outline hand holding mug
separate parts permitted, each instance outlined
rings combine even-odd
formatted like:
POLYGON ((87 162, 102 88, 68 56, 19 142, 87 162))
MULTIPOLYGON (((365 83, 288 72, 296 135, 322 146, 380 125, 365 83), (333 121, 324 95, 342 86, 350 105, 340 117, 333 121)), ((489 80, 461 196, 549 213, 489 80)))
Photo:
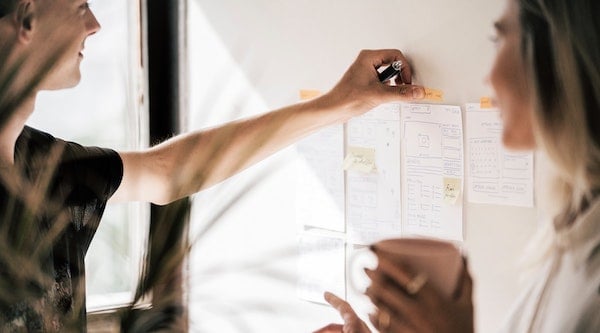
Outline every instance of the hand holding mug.
POLYGON ((371 247, 378 259, 377 269, 366 271, 372 282, 366 293, 378 310, 370 316, 371 323, 381 332, 473 332, 472 282, 459 250, 452 243, 428 239, 411 239, 405 238, 380 241, 371 247))

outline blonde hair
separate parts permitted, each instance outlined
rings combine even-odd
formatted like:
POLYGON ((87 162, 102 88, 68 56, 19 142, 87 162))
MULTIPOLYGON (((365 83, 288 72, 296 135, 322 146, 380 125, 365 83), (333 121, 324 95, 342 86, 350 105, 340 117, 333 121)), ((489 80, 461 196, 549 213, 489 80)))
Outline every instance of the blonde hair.
POLYGON ((534 128, 537 144, 547 155, 553 166, 553 183, 546 193, 552 193, 551 203, 545 209, 552 209, 558 223, 567 223, 584 209, 600 186, 600 24, 596 17, 600 11, 600 0, 518 0, 520 8, 520 20, 522 35, 522 50, 534 96, 534 128))

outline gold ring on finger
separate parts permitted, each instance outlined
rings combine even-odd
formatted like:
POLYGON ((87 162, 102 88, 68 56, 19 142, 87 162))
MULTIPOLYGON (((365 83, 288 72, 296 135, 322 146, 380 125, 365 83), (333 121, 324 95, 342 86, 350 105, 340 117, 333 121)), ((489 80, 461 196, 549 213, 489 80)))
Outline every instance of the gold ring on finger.
POLYGON ((379 312, 378 319, 379 329, 384 331, 388 329, 390 327, 391 319, 390 314, 386 311, 380 310, 379 312))
POLYGON ((408 294, 413 295, 417 294, 423 287, 426 283, 428 279, 427 275, 424 273, 418 273, 412 280, 408 282, 406 286, 406 290, 408 294))

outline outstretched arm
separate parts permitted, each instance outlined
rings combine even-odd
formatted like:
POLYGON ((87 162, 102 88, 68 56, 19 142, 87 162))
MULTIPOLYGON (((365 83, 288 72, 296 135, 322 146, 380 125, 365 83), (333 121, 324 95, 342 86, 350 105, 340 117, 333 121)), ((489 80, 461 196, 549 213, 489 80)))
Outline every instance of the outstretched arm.
MULTIPOLYGON (((379 82, 377 68, 397 60, 402 60, 404 65, 409 63, 399 50, 376 50, 374 51, 362 51, 338 83, 332 90, 318 98, 289 106, 251 118, 232 122, 213 128, 177 136, 149 149, 138 152, 126 152, 120 153, 124 166, 123 181, 111 201, 147 201, 159 204, 164 204, 189 195, 222 181, 238 172, 307 135, 325 126, 344 122, 385 102, 420 99, 424 97, 423 88, 409 84, 393 86, 379 82)), ((401 72, 403 82, 411 83, 411 71, 408 65, 401 72)))

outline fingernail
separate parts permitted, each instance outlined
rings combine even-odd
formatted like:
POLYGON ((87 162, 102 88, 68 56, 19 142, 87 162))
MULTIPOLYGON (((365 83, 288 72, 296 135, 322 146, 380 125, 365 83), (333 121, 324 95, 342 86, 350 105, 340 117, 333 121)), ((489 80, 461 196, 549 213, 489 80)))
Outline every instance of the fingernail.
POLYGON ((420 87, 415 87, 413 88, 412 89, 412 95, 414 99, 420 99, 424 98, 425 94, 424 89, 420 87))

